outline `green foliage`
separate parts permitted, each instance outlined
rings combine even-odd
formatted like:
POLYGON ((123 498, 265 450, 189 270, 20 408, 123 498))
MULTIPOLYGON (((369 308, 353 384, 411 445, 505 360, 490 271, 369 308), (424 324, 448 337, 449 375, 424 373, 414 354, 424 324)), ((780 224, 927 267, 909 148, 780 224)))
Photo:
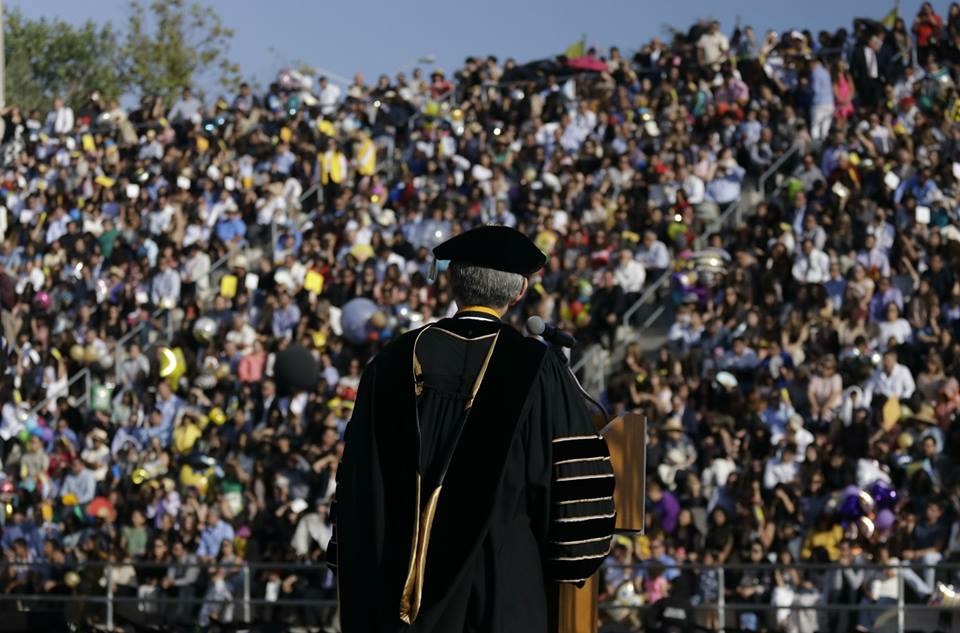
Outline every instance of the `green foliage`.
POLYGON ((146 6, 140 0, 131 0, 129 16, 122 57, 126 60, 125 72, 129 86, 144 94, 160 95, 170 102, 185 85, 190 85, 203 74, 208 73, 224 88, 233 89, 240 82, 239 68, 227 58, 225 53, 234 34, 232 30, 223 26, 219 16, 214 10, 195 0, 155 0, 146 6))
POLYGON ((154 0, 146 4, 139 0, 131 0, 126 28, 122 33, 111 22, 99 26, 92 21, 76 26, 58 19, 29 19, 16 9, 8 9, 5 14, 6 102, 26 108, 49 108, 55 95, 62 95, 73 107, 82 104, 93 90, 98 90, 106 98, 117 97, 127 93, 159 95, 169 104, 183 86, 199 82, 214 83, 225 89, 234 89, 240 80, 239 67, 226 56, 234 32, 224 26, 218 14, 199 0, 154 0))
POLYGON ((99 27, 91 20, 77 27, 58 19, 29 20, 17 9, 7 11, 5 16, 6 100, 27 109, 37 107, 48 108, 57 94, 76 105, 83 102, 95 89, 108 98, 118 96, 125 90, 125 83, 116 59, 118 44, 117 34, 110 23, 99 27))

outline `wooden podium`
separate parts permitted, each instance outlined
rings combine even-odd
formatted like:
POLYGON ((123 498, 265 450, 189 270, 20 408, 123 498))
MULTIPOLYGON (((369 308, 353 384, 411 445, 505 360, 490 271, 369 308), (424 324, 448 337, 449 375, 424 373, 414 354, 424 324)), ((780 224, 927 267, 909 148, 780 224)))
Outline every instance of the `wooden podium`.
MULTIPOLYGON (((616 479, 615 500, 617 515, 616 529, 631 533, 642 532, 645 520, 646 422, 643 416, 635 413, 626 413, 607 424, 602 420, 598 420, 598 431, 606 438, 616 479)), ((598 626, 598 574, 594 574, 581 589, 569 584, 552 585, 548 594, 549 606, 552 617, 549 629, 554 633, 596 633, 598 626)))

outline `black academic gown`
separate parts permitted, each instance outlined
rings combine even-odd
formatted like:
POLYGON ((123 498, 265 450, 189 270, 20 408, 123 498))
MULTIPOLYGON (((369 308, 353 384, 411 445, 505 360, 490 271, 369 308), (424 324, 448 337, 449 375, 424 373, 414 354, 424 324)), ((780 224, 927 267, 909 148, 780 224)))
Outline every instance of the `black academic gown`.
POLYGON ((608 552, 614 523, 613 475, 605 442, 598 436, 585 403, 561 359, 538 340, 523 337, 509 326, 479 314, 466 314, 406 334, 380 352, 363 373, 353 417, 347 427, 344 458, 339 470, 334 514, 335 528, 327 559, 337 574, 341 622, 343 633, 494 633, 541 633, 547 630, 546 581, 579 583, 593 574, 608 552))

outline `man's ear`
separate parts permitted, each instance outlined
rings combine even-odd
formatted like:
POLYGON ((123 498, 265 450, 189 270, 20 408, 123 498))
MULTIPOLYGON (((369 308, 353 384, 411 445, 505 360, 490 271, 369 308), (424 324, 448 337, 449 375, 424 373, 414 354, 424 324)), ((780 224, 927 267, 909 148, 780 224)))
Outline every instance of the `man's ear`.
POLYGON ((523 298, 527 291, 529 286, 529 283, 528 279, 524 278, 523 283, 522 289, 519 293, 511 303, 511 306, 517 304, 523 298))

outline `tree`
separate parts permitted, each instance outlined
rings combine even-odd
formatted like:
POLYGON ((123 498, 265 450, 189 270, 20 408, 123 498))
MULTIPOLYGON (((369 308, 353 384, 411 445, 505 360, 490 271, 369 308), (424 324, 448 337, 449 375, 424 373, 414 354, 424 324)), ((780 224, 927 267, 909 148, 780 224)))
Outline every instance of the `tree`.
POLYGON ((34 108, 49 108, 55 96, 63 96, 67 102, 76 105, 82 103, 95 89, 107 98, 117 97, 124 92, 125 84, 117 58, 118 38, 110 23, 99 26, 90 20, 79 26, 74 26, 59 19, 28 19, 16 8, 6 11, 4 27, 6 66, 6 100, 27 110, 34 108))
POLYGON ((234 89, 240 80, 239 67, 226 56, 234 33, 232 29, 224 27, 218 13, 196 0, 154 0, 147 6, 139 0, 132 0, 123 49, 124 69, 128 87, 141 93, 162 96, 169 103, 184 86, 188 86, 206 74, 226 89, 234 89))

